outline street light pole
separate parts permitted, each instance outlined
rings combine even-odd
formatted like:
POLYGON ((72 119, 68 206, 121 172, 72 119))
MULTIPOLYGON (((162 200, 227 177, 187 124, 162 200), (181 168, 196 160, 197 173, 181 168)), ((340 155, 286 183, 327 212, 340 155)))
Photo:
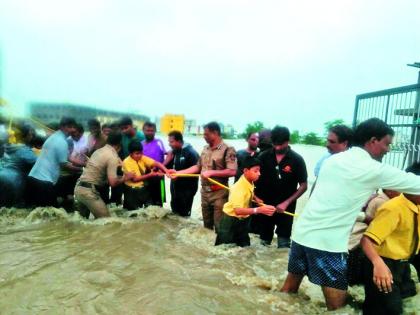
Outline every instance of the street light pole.
MULTIPOLYGON (((409 151, 409 155, 408 160, 409 165, 418 160, 419 154, 418 150, 420 150, 420 132, 419 134, 420 126, 419 112, 420 108, 420 72, 419 70, 416 92, 416 99, 414 104, 414 108, 413 125, 411 139, 412 150, 409 151)), ((420 69, 420 62, 415 62, 412 64, 407 64, 407 66, 418 68, 420 69)))
MULTIPOLYGON (((407 66, 418 68, 420 69, 420 62, 415 62, 412 64, 407 64, 407 66)), ((420 86, 420 72, 419 70, 418 80, 417 84, 419 84, 420 86)))

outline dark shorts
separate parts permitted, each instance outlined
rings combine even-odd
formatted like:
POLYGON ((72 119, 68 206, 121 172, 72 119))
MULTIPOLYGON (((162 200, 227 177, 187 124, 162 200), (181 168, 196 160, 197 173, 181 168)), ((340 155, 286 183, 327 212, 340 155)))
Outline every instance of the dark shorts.
POLYGON ((363 315, 395 315, 403 313, 403 303, 402 299, 416 295, 416 287, 414 282, 411 277, 410 265, 408 261, 400 261, 382 257, 383 260, 391 272, 393 277, 392 291, 388 293, 381 292, 377 287, 373 281, 373 265, 366 256, 363 261, 364 265, 364 278, 365 300, 363 306, 363 315))
POLYGON ((348 259, 347 265, 348 263, 348 283, 350 286, 363 284, 363 263, 365 255, 361 247, 359 246, 349 251, 348 255, 348 259))
POLYGON ((292 242, 289 256, 288 271, 291 273, 301 275, 307 275, 310 282, 322 286, 343 290, 347 290, 348 285, 347 278, 347 253, 335 253, 311 248, 292 242))
POLYGON ((124 185, 124 200, 123 207, 128 210, 135 210, 144 207, 146 207, 152 203, 150 199, 150 194, 148 188, 149 187, 134 188, 124 185))
POLYGON ((250 246, 250 240, 248 232, 249 230, 250 217, 243 219, 236 218, 223 213, 222 217, 217 234, 215 245, 226 244, 235 244, 242 247, 250 246))
POLYGON ((54 184, 50 182, 46 181, 42 181, 32 177, 28 175, 27 184, 27 201, 30 206, 39 207, 57 206, 57 202, 56 191, 54 184))

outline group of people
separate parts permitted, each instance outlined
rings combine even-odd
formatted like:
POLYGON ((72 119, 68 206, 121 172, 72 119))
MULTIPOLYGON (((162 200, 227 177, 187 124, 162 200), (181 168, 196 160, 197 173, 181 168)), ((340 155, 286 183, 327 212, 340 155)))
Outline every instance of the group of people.
MULTIPOLYGON (((124 207, 130 210, 149 205, 161 206, 165 200, 164 185, 161 185, 162 171, 168 172, 164 165, 173 163, 175 153, 183 148, 178 144, 183 142, 182 134, 174 131, 171 135, 173 150, 168 153, 162 140, 155 138, 156 126, 152 121, 144 123, 142 131, 138 131, 130 117, 124 117, 116 123, 101 125, 97 119, 88 120, 89 135, 85 134, 84 127, 72 118, 63 117, 59 124, 50 126, 40 146, 35 145, 35 129, 25 122, 15 123, 13 128, 14 140, 1 147, 5 149, 0 160, 0 183, 2 190, 0 206, 24 206, 28 207, 47 206, 61 206, 69 211, 80 210, 87 215, 83 210, 84 201, 74 203, 74 199, 85 199, 81 196, 77 197, 81 187, 94 185, 95 193, 99 193, 101 199, 105 204, 114 203, 118 205, 124 203, 124 207)), ((106 206, 101 208, 92 208, 91 212, 96 217, 110 216, 106 206)))
POLYGON ((40 151, 32 150, 34 129, 26 125, 18 128, 18 143, 7 145, 0 166, 1 206, 14 206, 24 202, 33 206, 57 206, 59 202, 72 205, 86 218, 91 214, 96 218, 109 216, 108 203, 114 202, 129 210, 154 205, 161 206, 166 201, 164 176, 170 178, 171 208, 175 214, 190 217, 194 197, 198 189, 198 178, 201 178, 201 207, 204 227, 216 231, 215 245, 231 243, 241 246, 250 246, 249 232, 258 234, 263 245, 270 245, 276 232, 278 248, 289 248, 288 274, 281 292, 296 293, 304 276, 322 288, 328 309, 338 309, 346 303, 348 284, 364 284, 366 297, 363 307, 364 314, 400 314, 402 310, 402 298, 416 294, 410 271, 411 262, 420 273, 419 242, 420 164, 414 164, 406 172, 382 163, 382 158, 389 150, 395 132, 383 121, 373 118, 361 123, 353 129, 343 125, 332 126, 326 139, 328 152, 318 163, 315 169, 316 179, 309 200, 299 216, 295 215, 296 202, 307 190, 307 171, 304 159, 289 146, 290 134, 288 128, 280 126, 247 135, 247 148, 237 151, 223 141, 219 124, 213 121, 204 126, 204 139, 207 144, 199 154, 190 144, 185 143, 181 132, 173 131, 168 134, 168 143, 171 150, 166 150, 163 141, 155 137, 156 124, 145 122, 141 131, 136 129, 130 117, 124 117, 117 123, 103 126, 95 119, 88 121, 89 137, 85 137, 83 127, 70 118, 63 118, 57 130, 47 138, 40 151), (229 178, 234 178, 234 184, 229 187, 229 178))
MULTIPOLYGON (((386 123, 375 117, 359 124, 354 130, 344 125, 333 126, 329 131, 327 141, 328 154, 322 157, 315 167, 316 180, 309 200, 299 216, 295 219, 289 254, 288 275, 280 291, 296 294, 304 277, 308 275, 309 281, 322 287, 328 310, 338 309, 346 304, 348 285, 363 284, 365 291, 363 314, 401 314, 403 310, 403 299, 417 294, 411 274, 410 264, 414 266, 420 281, 419 230, 420 216, 420 163, 416 162, 404 171, 381 163, 383 157, 389 150, 395 132, 386 123)), ((259 154, 259 160, 247 157, 243 166, 243 176, 230 189, 229 201, 223 207, 224 214, 215 243, 235 243, 241 246, 249 245, 248 228, 248 217, 256 213, 266 214, 265 220, 275 213, 284 213, 292 209, 290 200, 300 196, 306 189, 305 177, 297 171, 301 162, 298 154, 291 161, 281 155, 286 147, 290 158, 292 152, 279 133, 282 127, 272 129, 272 149, 259 154), (295 191, 280 199, 281 194, 288 192, 284 186, 280 192, 270 179, 285 177, 280 171, 292 170, 299 180, 293 186, 295 191), (252 204, 261 206, 253 208, 252 204)), ((288 231, 283 217, 278 217, 279 221, 272 219, 271 224, 277 224, 277 230, 288 231)), ((287 240, 278 231, 278 248, 287 240)), ((264 228, 257 231, 264 242, 264 228)))

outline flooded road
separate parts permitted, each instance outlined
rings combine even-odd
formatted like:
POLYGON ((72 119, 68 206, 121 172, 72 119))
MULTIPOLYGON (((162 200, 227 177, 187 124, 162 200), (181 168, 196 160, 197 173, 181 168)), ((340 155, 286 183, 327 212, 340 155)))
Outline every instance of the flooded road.
MULTIPOLYGON (((68 215, 63 209, 47 208, 38 208, 30 212, 25 209, 0 209, 0 315, 45 314, 229 314, 324 314, 326 310, 321 290, 304 279, 300 292, 294 296, 278 292, 287 274, 288 250, 261 246, 257 238, 252 235, 250 248, 238 248, 227 245, 214 247, 215 234, 203 228, 200 218, 199 195, 193 206, 193 218, 185 219, 172 215, 168 209, 155 207, 129 212, 119 208, 112 208, 112 218, 96 220, 85 220, 76 213, 68 215)), ((332 314, 359 314, 363 295, 362 287, 354 287, 350 291, 352 297, 350 305, 332 314)), ((405 314, 420 314, 420 294, 405 301, 405 314)), ((298 204, 301 209, 305 201, 305 197, 298 204)), ((420 287, 416 281, 418 292, 420 287)))
MULTIPOLYGON (((187 220, 168 214, 168 210, 160 208, 151 208, 128 213, 120 209, 113 209, 113 217, 94 221, 82 219, 78 214, 67 214, 61 209, 50 208, 44 209, 38 208, 30 214, 22 210, 2 209, 0 213, 1 230, 0 245, 0 314, 293 314, 322 314, 326 310, 320 290, 305 279, 298 295, 288 295, 278 292, 287 272, 287 250, 261 246, 256 238, 252 238, 252 246, 248 248, 237 248, 226 246, 213 247, 214 233, 201 227, 201 221, 194 219, 187 220)), ((363 300, 363 292, 360 287, 352 290, 353 303, 336 314, 359 314, 358 302, 363 300)), ((420 304, 420 297, 416 296, 406 303, 407 314, 414 312, 420 304)))

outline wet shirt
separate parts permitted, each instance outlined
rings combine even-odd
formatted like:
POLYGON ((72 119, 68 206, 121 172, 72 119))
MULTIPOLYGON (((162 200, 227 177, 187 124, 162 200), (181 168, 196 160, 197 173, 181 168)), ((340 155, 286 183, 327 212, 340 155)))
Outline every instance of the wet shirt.
POLYGON ((145 140, 142 141, 143 149, 143 154, 148 157, 151 158, 156 161, 163 163, 164 159, 164 155, 167 153, 163 143, 162 140, 156 138, 149 142, 145 140))
MULTIPOLYGON (((256 183, 256 194, 259 198, 263 199, 266 204, 276 205, 287 199, 297 191, 299 184, 307 182, 307 171, 305 163, 302 157, 291 149, 289 149, 281 161, 277 163, 276 157, 274 149, 267 150, 260 154, 258 158, 261 162, 261 175, 259 179, 256 183)), ((288 211, 294 211, 296 206, 296 202, 292 202, 288 208, 288 211)))
MULTIPOLYGON (((137 176, 142 176, 151 171, 156 161, 144 155, 143 154, 139 161, 136 161, 129 156, 123 161, 123 170, 125 173, 130 172, 134 173, 137 176)), ((135 188, 139 188, 144 186, 144 181, 135 182, 131 181, 127 181, 124 183, 128 186, 135 188)))
MULTIPOLYGON (((209 145, 206 145, 203 150, 197 165, 200 169, 200 173, 209 170, 221 170, 228 169, 237 170, 237 165, 236 152, 233 147, 229 147, 222 141, 218 146, 212 149, 209 145)), ((225 185, 229 184, 228 183, 228 178, 213 177, 213 179, 225 185)), ((202 180, 202 186, 209 186, 212 184, 208 181, 202 180)))
POLYGON ((61 131, 57 131, 50 136, 43 145, 41 153, 32 169, 28 175, 41 181, 46 181, 55 184, 57 183, 60 173, 61 165, 67 162, 69 153, 69 146, 65 134, 61 131))
POLYGON ((245 218, 250 215, 243 215, 239 216, 235 214, 234 208, 249 208, 253 199, 254 185, 251 183, 242 175, 238 181, 230 188, 228 202, 224 203, 223 212, 230 216, 245 218))
POLYGON ((117 169, 121 162, 117 152, 113 147, 107 144, 102 148, 95 151, 87 163, 80 178, 81 181, 90 183, 95 185, 102 186, 106 185, 108 182, 108 177, 114 178, 117 177, 117 169))
POLYGON ((300 214, 294 221, 292 240, 300 244, 315 249, 331 252, 345 253, 348 249, 349 236, 352 228, 361 209, 373 192, 379 188, 396 190, 414 194, 420 194, 420 177, 374 160, 365 149, 354 147, 346 151, 335 154, 325 161, 320 171, 317 182, 317 186, 308 202, 300 214))
POLYGON ((386 202, 378 209, 374 219, 370 224, 367 230, 364 234, 374 241, 377 245, 376 247, 377 251, 380 256, 396 260, 409 259, 413 253, 418 253, 419 247, 419 243, 415 238, 419 239, 420 233, 420 225, 419 206, 414 204, 402 194, 386 202), (417 244, 417 248, 413 247, 417 244))

